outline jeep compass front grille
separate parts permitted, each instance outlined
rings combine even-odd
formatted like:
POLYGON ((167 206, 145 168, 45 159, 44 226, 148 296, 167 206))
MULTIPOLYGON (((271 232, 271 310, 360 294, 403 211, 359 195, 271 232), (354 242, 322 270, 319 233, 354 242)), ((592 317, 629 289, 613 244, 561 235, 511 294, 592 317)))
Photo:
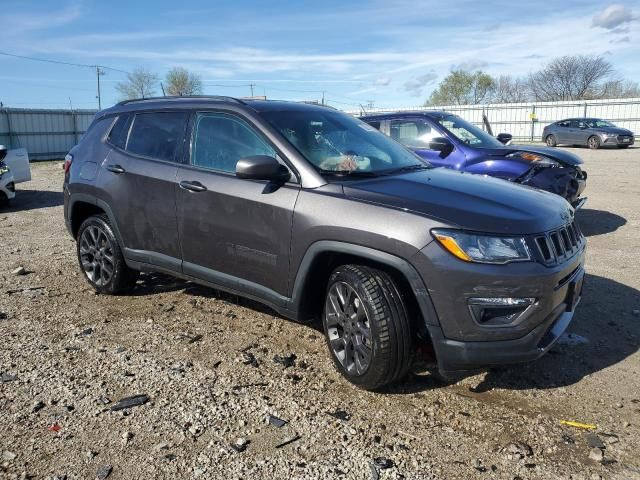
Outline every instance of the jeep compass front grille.
POLYGON ((535 243, 543 262, 548 265, 561 263, 566 260, 572 257, 582 249, 585 241, 583 236, 579 228, 575 222, 571 222, 563 227, 546 233, 545 235, 535 237, 535 243))

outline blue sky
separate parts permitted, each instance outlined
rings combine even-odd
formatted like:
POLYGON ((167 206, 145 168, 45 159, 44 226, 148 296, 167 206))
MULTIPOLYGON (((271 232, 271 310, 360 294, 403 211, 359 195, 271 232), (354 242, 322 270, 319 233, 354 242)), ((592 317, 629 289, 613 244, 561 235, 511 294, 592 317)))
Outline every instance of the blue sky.
MULTIPOLYGON (((378 107, 404 107, 422 104, 439 81, 453 68, 482 69, 492 74, 527 75, 555 56, 580 53, 605 55, 623 77, 640 82, 640 0, 613 2, 568 0, 560 2, 376 0, 367 2, 326 0, 310 2, 273 0, 268 2, 236 0, 232 2, 197 1, 57 1, 1 0, 0 5, 3 27, 0 33, 0 52, 92 65, 99 64, 127 71, 143 65, 163 77, 171 67, 182 66, 202 76, 205 94, 249 95, 251 82, 257 95, 295 100, 319 100, 324 90, 326 100, 338 108, 353 109, 372 100, 378 107)), ((0 55, 0 99, 5 105, 20 107, 61 107, 96 108, 96 72, 88 68, 31 61, 0 55)), ((101 79, 103 108, 119 100, 114 85, 126 75, 109 69, 101 79)))

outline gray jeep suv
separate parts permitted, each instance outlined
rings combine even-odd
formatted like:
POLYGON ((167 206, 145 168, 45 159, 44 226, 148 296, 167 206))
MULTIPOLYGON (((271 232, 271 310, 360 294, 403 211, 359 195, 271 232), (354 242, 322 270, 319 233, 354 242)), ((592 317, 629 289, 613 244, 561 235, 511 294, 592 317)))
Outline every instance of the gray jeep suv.
POLYGON ((66 226, 77 242, 78 263, 88 281, 99 293, 118 294, 133 288, 139 271, 163 272, 262 302, 286 318, 304 321, 321 316, 329 350, 337 369, 352 383, 373 390, 402 378, 423 352, 430 352, 443 374, 480 367, 532 360, 544 354, 568 325, 581 295, 585 240, 574 220, 572 206, 556 195, 498 180, 431 166, 399 144, 358 119, 324 106, 274 101, 245 101, 223 97, 130 100, 98 113, 80 144, 73 148, 65 160, 64 198, 66 226))

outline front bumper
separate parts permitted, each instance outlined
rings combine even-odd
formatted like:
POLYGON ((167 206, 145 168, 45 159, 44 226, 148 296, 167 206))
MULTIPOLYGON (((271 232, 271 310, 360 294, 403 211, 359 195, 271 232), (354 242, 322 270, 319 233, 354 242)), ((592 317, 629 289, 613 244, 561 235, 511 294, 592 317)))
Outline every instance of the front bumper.
POLYGON ((7 199, 12 200, 11 199, 15 198, 15 187, 14 178, 11 172, 7 172, 0 176, 0 190, 4 195, 7 199))
POLYGON ((573 319, 575 308, 580 299, 584 270, 581 270, 574 279, 575 284, 580 291, 576 292, 577 298, 570 304, 564 301, 554 309, 544 321, 524 336, 513 340, 491 341, 463 341, 447 339, 438 327, 430 331, 440 372, 445 375, 453 372, 466 371, 481 367, 487 367, 526 362, 536 360, 545 354, 565 331, 573 319))
POLYGON ((632 145, 635 143, 635 139, 633 135, 616 135, 618 136, 610 137, 605 136, 601 137, 601 141, 602 140, 601 144, 605 146, 611 146, 632 145))
POLYGON ((550 192, 561 196, 574 206, 579 200, 580 196, 586 188, 587 173, 578 167, 562 167, 558 168, 541 168, 531 171, 517 182, 526 185, 550 192))
POLYGON ((570 323, 581 294, 584 275, 584 242, 573 256, 556 265, 545 265, 538 262, 526 262, 503 265, 487 265, 462 262, 448 253, 436 242, 432 242, 413 258, 414 264, 426 283, 436 318, 426 321, 440 371, 444 373, 458 371, 471 370, 481 367, 525 362, 537 359, 549 350, 570 323), (492 297, 535 298, 535 304, 513 324, 502 326, 479 324, 470 311, 469 302, 474 297, 492 297))

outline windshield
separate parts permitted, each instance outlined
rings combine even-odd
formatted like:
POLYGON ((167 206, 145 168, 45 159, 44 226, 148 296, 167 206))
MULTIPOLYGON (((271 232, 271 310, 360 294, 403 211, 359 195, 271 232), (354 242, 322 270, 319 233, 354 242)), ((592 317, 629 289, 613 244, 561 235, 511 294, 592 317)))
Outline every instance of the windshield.
POLYGON ((299 111, 265 111, 261 115, 293 144, 303 156, 323 174, 338 175, 356 174, 371 175, 389 173, 398 170, 428 168, 429 164, 373 127, 355 118, 343 113, 329 110, 312 109, 299 111))
POLYGON ((449 115, 438 119, 438 123, 454 136, 458 139, 467 144, 474 147, 503 147, 504 145, 496 139, 481 129, 457 116, 453 115, 449 115))
POLYGON ((595 119, 591 119, 589 120, 585 120, 586 125, 591 128, 608 127, 615 127, 615 125, 609 122, 604 120, 595 119))

